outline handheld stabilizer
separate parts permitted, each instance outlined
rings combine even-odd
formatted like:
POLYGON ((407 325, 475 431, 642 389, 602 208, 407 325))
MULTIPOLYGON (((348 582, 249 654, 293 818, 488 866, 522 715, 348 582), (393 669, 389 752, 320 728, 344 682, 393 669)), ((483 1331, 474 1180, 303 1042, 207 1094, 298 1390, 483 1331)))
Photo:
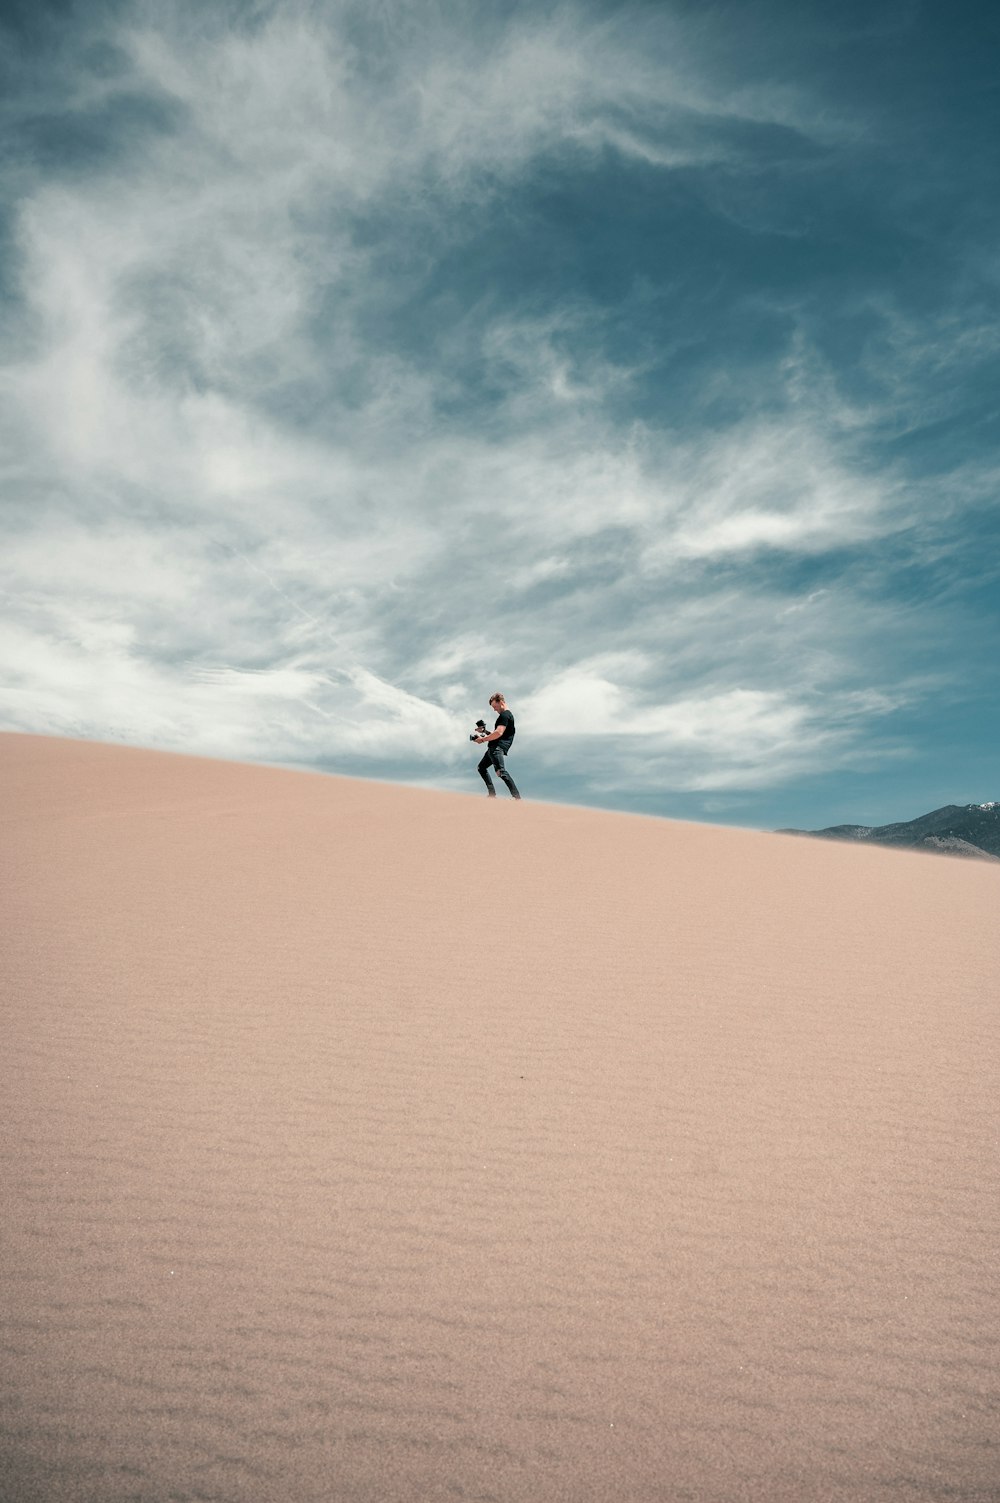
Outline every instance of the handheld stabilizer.
POLYGON ((487 727, 482 719, 476 721, 476 730, 469 735, 470 742, 475 742, 479 736, 488 734, 487 727))

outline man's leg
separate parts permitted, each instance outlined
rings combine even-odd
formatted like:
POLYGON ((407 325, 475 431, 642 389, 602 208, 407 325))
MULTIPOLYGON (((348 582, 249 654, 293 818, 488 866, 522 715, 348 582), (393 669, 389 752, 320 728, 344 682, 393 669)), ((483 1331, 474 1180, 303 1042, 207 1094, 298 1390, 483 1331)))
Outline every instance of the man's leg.
POLYGON ((520 794, 510 774, 506 771, 504 754, 497 744, 493 743, 491 747, 492 752, 493 764, 498 775, 508 788, 513 798, 520 799, 520 794))
POLYGON ((496 797, 496 792, 489 771, 492 761, 492 747, 488 745, 487 749, 477 767, 479 773, 486 785, 490 797, 496 797))

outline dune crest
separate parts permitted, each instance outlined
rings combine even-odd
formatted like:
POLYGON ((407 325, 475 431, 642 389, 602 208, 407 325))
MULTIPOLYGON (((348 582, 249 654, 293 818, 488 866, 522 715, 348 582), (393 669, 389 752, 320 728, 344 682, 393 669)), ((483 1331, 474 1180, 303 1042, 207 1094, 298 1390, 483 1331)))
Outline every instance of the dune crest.
POLYGON ((996 1292, 1000 882, 993 866, 578 809, 432 792, 72 741, 1 735, 6 1131, 3 1137, 5 1310, 0 1495, 7 1500, 399 1500, 856 1500, 997 1499, 1000 1319, 996 1292))

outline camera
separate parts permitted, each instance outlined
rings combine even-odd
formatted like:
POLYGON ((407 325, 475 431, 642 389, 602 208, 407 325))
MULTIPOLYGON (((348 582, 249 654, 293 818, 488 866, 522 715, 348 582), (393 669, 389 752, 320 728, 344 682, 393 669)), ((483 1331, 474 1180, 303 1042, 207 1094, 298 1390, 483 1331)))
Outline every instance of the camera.
POLYGON ((469 737, 470 742, 475 742, 479 736, 488 734, 487 727, 482 719, 476 721, 476 729, 469 737))

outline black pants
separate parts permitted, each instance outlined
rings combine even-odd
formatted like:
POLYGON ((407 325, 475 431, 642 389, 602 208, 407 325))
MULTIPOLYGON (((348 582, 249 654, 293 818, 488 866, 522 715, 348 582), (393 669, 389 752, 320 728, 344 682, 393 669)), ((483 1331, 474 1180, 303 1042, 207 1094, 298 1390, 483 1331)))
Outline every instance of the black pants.
POLYGON ((513 798, 520 799, 520 795, 516 785, 505 767, 505 754, 509 749, 509 744, 505 747, 502 741, 498 740, 487 744, 486 750, 477 768, 489 791, 496 794, 490 774, 491 766, 508 788, 513 798))

